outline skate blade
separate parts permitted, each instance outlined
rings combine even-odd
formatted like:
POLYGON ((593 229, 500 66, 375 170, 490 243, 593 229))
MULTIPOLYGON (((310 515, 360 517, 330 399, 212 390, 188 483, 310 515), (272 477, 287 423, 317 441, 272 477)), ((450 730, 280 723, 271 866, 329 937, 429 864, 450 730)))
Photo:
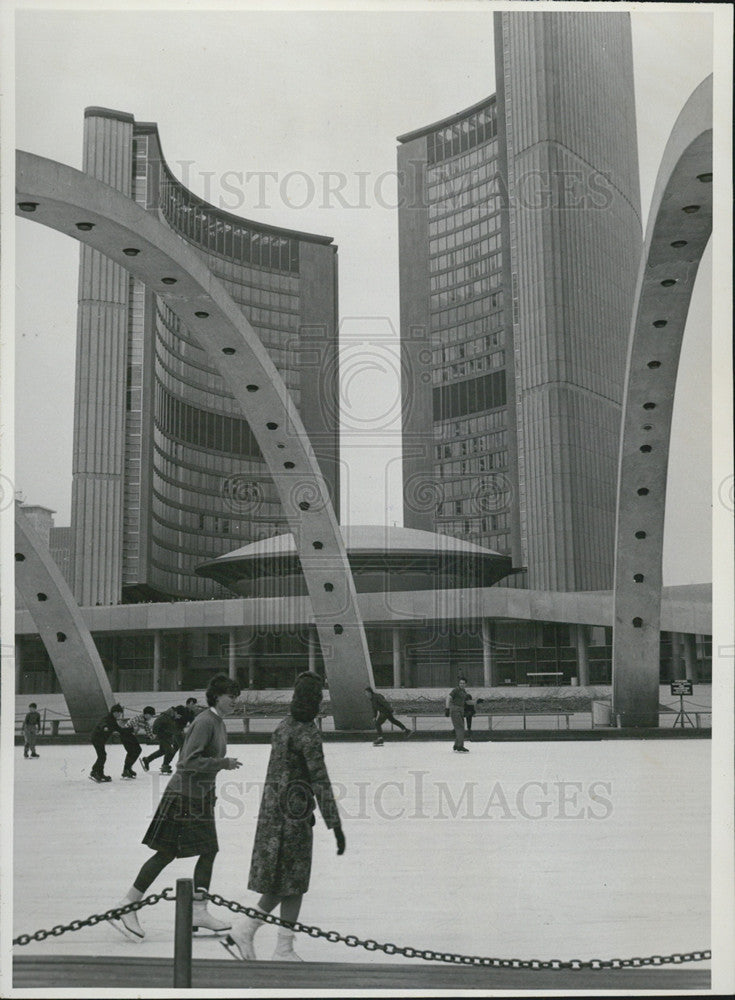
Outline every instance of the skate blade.
POLYGON ((241 962, 245 961, 242 956, 234 940, 230 934, 228 934, 224 939, 220 939, 220 943, 230 956, 236 960, 241 962))
POLYGON ((198 932, 198 936, 202 936, 206 937, 210 936, 226 934, 228 935, 232 928, 231 925, 227 927, 216 929, 197 925, 193 925, 192 928, 193 934, 198 932))

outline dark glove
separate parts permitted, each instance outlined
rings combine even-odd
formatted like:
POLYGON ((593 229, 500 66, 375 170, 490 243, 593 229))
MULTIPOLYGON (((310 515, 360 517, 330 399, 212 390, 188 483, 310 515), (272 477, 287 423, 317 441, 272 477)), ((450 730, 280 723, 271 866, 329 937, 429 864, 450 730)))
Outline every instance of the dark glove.
POLYGON ((445 716, 448 717, 450 716, 450 711, 447 707, 445 710, 445 716))
POLYGON ((346 841, 344 833, 341 826, 334 827, 334 832, 337 844, 337 854, 340 855, 344 854, 346 846, 346 841))

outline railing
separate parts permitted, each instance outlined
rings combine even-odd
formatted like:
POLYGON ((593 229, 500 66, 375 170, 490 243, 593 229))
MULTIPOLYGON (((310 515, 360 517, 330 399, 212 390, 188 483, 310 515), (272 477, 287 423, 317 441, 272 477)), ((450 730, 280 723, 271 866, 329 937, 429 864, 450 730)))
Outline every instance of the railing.
MULTIPOLYGON (((596 972, 634 968, 655 967, 711 960, 711 950, 705 949, 688 952, 619 959, 556 959, 544 960, 467 955, 400 945, 391 942, 381 943, 369 938, 364 940, 356 935, 324 930, 320 927, 287 921, 268 913, 202 890, 203 898, 234 913, 244 915, 315 938, 320 938, 334 944, 341 943, 353 948, 360 947, 368 951, 454 965, 473 966, 485 969, 568 970, 576 974, 586 969, 596 972)), ((107 921, 118 922, 123 915, 163 901, 175 900, 173 964, 173 989, 187 989, 192 987, 193 884, 191 879, 177 879, 175 895, 169 886, 161 892, 90 917, 15 937, 12 942, 14 946, 21 947, 107 921)), ((235 940, 229 935, 221 942, 232 958, 239 958, 235 940)), ((604 986, 604 977, 599 986, 604 986)))

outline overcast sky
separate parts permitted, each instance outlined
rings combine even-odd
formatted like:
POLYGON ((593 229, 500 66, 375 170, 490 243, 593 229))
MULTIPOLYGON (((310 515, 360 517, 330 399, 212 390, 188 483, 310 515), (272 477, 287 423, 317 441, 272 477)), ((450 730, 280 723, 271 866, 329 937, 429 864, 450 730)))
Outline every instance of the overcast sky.
MULTIPOLYGON (((355 523, 402 523, 398 380, 398 269, 395 200, 395 137, 477 102, 495 91, 491 5, 432 4, 432 9, 378 11, 208 11, 199 3, 196 12, 19 10, 16 15, 16 145, 81 169, 84 107, 99 105, 132 113, 138 121, 157 121, 166 159, 179 178, 205 198, 257 221, 331 235, 338 244, 344 416, 350 430, 343 434, 343 520, 355 523)), ((78 246, 72 240, 20 219, 16 237, 16 485, 29 501, 56 509, 56 524, 69 524, 78 246)), ((680 363, 668 492, 664 582, 670 584, 711 580, 711 268, 708 254, 700 273, 680 363)), ((642 205, 645 219, 661 154, 677 115, 693 89, 712 71, 713 16, 700 6, 648 4, 632 14, 642 205)))

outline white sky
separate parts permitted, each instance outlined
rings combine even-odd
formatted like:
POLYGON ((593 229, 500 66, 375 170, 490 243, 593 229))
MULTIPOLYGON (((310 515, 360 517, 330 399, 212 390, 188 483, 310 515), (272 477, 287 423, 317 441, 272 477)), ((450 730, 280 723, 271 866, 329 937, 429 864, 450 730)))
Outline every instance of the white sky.
MULTIPOLYGON (((234 196, 221 184, 230 170, 229 184, 242 196, 238 213, 253 220, 331 235, 339 246, 340 311, 343 341, 344 474, 342 520, 354 523, 402 523, 397 365, 398 295, 397 218, 395 210, 395 137, 467 106, 494 92, 492 7, 442 3, 415 9, 311 11, 216 11, 195 3, 196 11, 18 10, 16 14, 16 146, 81 168, 84 107, 95 104, 132 113, 138 121, 157 121, 165 155, 174 172, 194 191, 231 209, 234 196), (325 171, 344 177, 343 197, 352 207, 341 207, 338 196, 324 196, 325 171), (273 171, 278 177, 245 180, 248 172, 273 171)), ((55 508, 57 525, 69 524, 78 246, 67 238, 20 219, 16 239, 16 485, 28 501, 55 508)), ((701 270, 682 351, 671 454, 664 565, 665 584, 711 580, 711 262, 708 254, 701 270)), ((660 158, 677 114, 694 88, 712 71, 713 15, 701 6, 646 4, 632 14, 643 213, 645 218, 660 158)))

